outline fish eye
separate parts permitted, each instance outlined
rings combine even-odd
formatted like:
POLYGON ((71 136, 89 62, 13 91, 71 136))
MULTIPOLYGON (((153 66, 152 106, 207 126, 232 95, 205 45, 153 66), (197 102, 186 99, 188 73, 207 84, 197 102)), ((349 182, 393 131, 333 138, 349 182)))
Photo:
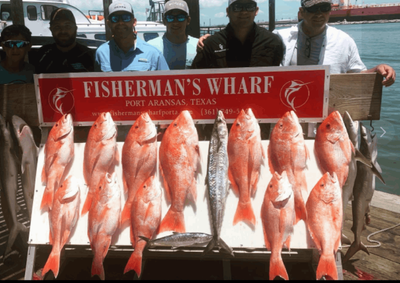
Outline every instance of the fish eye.
POLYGON ((177 123, 174 123, 174 126, 177 127, 177 123))
POLYGON ((330 128, 330 124, 329 123, 325 126, 328 128, 330 128))
POLYGON ((272 188, 274 186, 271 185, 268 187, 272 188))
POLYGON ((281 130, 283 128, 283 124, 280 124, 279 127, 281 130))
POLYGON ((136 124, 135 129, 139 128, 136 124))
POLYGON ((320 186, 320 187, 324 187, 324 186, 323 182, 320 186))

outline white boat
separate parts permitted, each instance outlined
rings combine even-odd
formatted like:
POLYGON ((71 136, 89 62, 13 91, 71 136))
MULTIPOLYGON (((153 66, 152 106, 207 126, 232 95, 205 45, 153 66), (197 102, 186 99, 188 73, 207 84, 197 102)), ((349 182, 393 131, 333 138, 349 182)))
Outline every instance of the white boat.
MULTIPOLYGON (((37 37, 40 36, 52 36, 49 27, 49 22, 52 11, 58 8, 66 8, 72 11, 76 20, 76 23, 78 27, 77 37, 101 40, 105 41, 105 25, 104 18, 98 17, 90 19, 81 11, 76 7, 69 4, 68 0, 23 0, 23 9, 25 25, 31 30, 33 36, 37 37)), ((143 21, 138 21, 136 27, 138 34, 138 36, 146 41, 156 37, 161 36, 165 33, 166 28, 162 23, 143 21)), ((12 25, 11 10, 11 5, 9 0, 0 0, 0 21, 1 19, 0 33, 5 26, 12 25)))

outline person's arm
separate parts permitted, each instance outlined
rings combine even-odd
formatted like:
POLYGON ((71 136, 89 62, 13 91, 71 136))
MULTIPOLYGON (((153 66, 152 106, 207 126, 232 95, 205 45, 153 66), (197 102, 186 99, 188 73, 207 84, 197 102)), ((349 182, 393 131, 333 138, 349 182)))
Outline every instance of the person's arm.
POLYGON ((210 34, 206 34, 202 36, 201 36, 198 41, 196 51, 199 52, 203 50, 204 46, 204 45, 203 41, 207 39, 210 35, 211 36, 210 34))
POLYGON ((390 86, 395 83, 396 74, 395 70, 390 66, 386 64, 380 64, 370 69, 362 71, 362 73, 367 73, 376 72, 380 74, 384 77, 384 81, 383 79, 382 84, 383 85, 386 87, 390 86))

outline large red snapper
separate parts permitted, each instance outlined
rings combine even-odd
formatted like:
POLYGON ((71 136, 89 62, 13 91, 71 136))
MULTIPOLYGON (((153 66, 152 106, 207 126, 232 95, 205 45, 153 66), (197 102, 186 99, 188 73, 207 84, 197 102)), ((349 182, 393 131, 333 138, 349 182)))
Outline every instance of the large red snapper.
POLYGON ((140 237, 151 239, 156 235, 161 219, 161 196, 162 196, 160 188, 155 183, 154 176, 150 176, 138 190, 132 203, 131 218, 131 226, 133 230, 133 234, 131 237, 132 245, 134 250, 124 270, 125 273, 131 270, 135 271, 139 278, 141 274, 142 260, 142 254, 147 242, 140 237))
POLYGON ((307 169, 306 163, 309 158, 309 153, 304 141, 303 131, 296 114, 292 111, 287 111, 281 118, 274 127, 271 133, 269 146, 268 149, 269 165, 272 175, 276 170, 280 175, 284 171, 286 171, 289 180, 293 187, 296 215, 296 223, 301 219, 305 220, 306 216, 305 203, 303 198, 303 194, 308 194, 305 170, 307 169))
POLYGON ((356 160, 358 160, 370 167, 372 166, 369 160, 366 159, 353 145, 350 139, 339 111, 333 111, 320 125, 317 130, 315 139, 314 148, 317 163, 322 173, 331 172, 335 172, 338 178, 340 187, 343 188, 348 176, 350 163, 353 155, 356 160))
POLYGON ((91 274, 92 276, 97 275, 103 280, 105 279, 105 275, 103 265, 103 261, 106 256, 113 237, 120 225, 121 201, 121 190, 117 181, 116 171, 111 175, 106 172, 97 187, 93 198, 93 202, 90 208, 88 216, 88 236, 90 241, 90 245, 94 254, 92 265, 91 274))
POLYGON ((197 198, 196 177, 196 172, 199 165, 200 155, 198 140, 198 135, 191 116, 187 110, 181 112, 177 118, 170 124, 165 132, 160 145, 159 153, 160 171, 164 179, 165 196, 167 200, 171 205, 167 213, 164 217, 160 226, 160 233, 165 231, 186 232, 184 217, 185 198, 190 197, 195 204, 197 198))
POLYGON ((58 189, 55 193, 54 198, 53 209, 49 212, 50 228, 50 244, 52 245, 52 249, 48 259, 42 271, 43 277, 51 269, 56 279, 59 273, 60 259, 60 253, 64 246, 69 240, 76 226, 79 217, 80 195, 79 180, 72 176, 69 176, 58 189))
POLYGON ((70 114, 65 114, 57 121, 51 129, 44 148, 44 164, 42 172, 42 181, 46 186, 44 191, 40 208, 41 209, 47 206, 51 211, 53 204, 53 197, 55 192, 63 181, 65 170, 70 164, 72 162, 74 155, 74 131, 72 117, 70 114))
POLYGON ((261 210, 261 216, 263 227, 265 246, 271 251, 269 277, 270 280, 274 280, 278 275, 286 280, 289 280, 287 272, 281 257, 281 253, 283 246, 290 249, 290 242, 295 220, 295 208, 293 191, 285 170, 280 176, 276 171, 273 175, 267 187, 264 198, 261 210))
POLYGON ((112 174, 115 170, 115 166, 119 161, 119 154, 117 148, 116 138, 117 134, 117 128, 109 112, 103 112, 96 120, 89 132, 84 151, 83 170, 85 180, 88 187, 88 192, 82 211, 82 215, 86 214, 89 210, 91 205, 94 192, 97 186, 106 173, 112 174))
POLYGON ((122 163, 124 187, 125 193, 128 193, 128 198, 122 211, 121 222, 122 225, 130 220, 131 208, 134 197, 139 187, 151 176, 155 174, 157 161, 157 129, 147 113, 142 113, 132 126, 125 140, 122 150, 122 163))
POLYGON ((249 108, 244 111, 243 108, 232 125, 228 139, 228 153, 229 163, 228 174, 232 189, 239 196, 239 200, 233 223, 234 226, 240 221, 245 221, 255 226, 256 221, 251 201, 251 197, 255 197, 262 162, 265 155, 261 143, 260 127, 251 109, 249 108))
POLYGON ((325 276, 327 276, 336 281, 338 278, 335 256, 339 246, 341 237, 342 219, 342 205, 341 188, 337 176, 335 172, 332 173, 326 172, 312 189, 309 196, 306 204, 307 214, 306 224, 311 237, 320 253, 320 257, 316 273, 316 279, 318 280, 325 276))

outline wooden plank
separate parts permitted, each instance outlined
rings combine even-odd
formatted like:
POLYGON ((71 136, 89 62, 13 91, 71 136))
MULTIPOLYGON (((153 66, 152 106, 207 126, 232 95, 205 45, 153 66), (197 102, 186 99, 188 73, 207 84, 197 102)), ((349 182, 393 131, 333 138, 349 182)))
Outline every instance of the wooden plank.
POLYGON ((23 5, 22 0, 10 0, 11 10, 11 14, 13 25, 24 25, 24 18, 23 5))
POLYGON ((329 104, 329 113, 335 110, 339 111, 342 115, 346 110, 350 114, 353 120, 379 120, 380 118, 382 91, 382 76, 376 73, 356 73, 352 74, 331 74, 330 79, 329 104))

